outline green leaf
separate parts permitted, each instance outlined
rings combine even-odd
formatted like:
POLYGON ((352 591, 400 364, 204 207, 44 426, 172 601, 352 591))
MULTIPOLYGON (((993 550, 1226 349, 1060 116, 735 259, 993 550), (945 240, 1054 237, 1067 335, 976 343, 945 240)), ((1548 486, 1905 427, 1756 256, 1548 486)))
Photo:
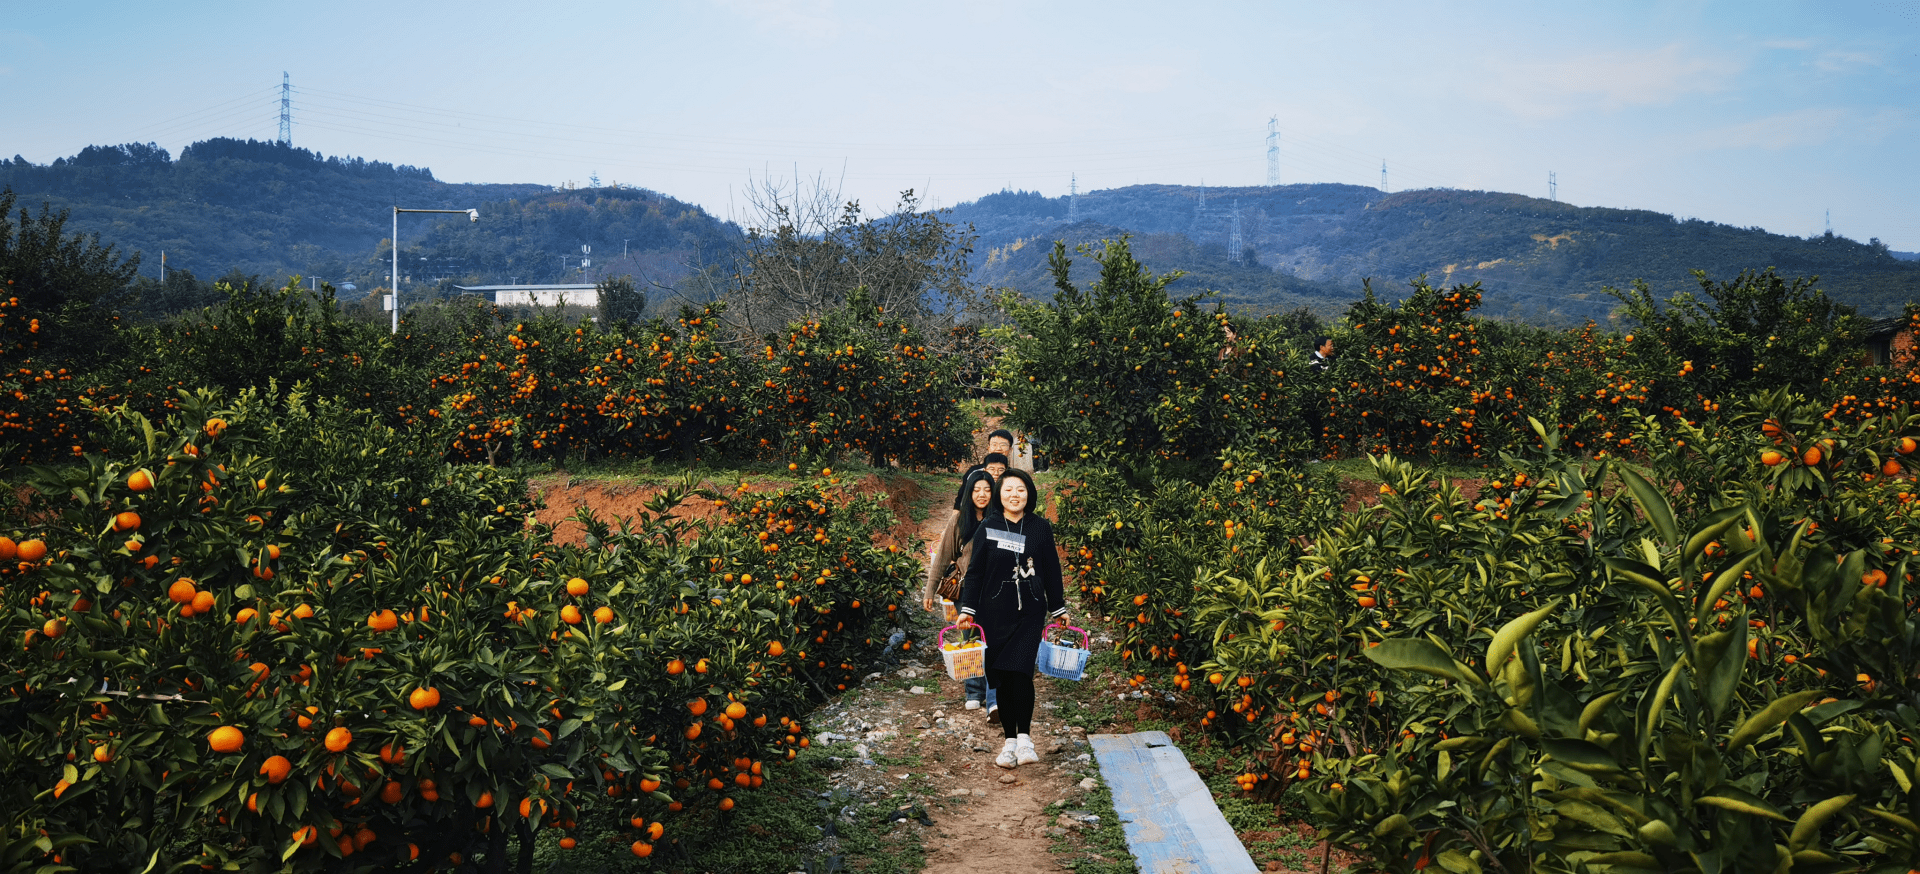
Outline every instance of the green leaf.
POLYGON ((1708 544, 1720 538, 1723 533, 1743 519, 1738 508, 1733 508, 1733 512, 1725 518, 1695 533, 1687 542, 1682 552, 1682 568, 1692 568, 1696 559, 1705 549, 1708 544))
POLYGON ((1649 705, 1647 720, 1642 727, 1639 754, 1644 771, 1648 765, 1647 751, 1653 739, 1667 700, 1671 695, 1681 669, 1686 663, 1686 656, 1681 656, 1670 668, 1656 689, 1649 705))
POLYGON ((1837 700, 1816 706, 1806 711, 1805 716, 1814 726, 1820 726, 1837 717, 1866 706, 1866 702, 1859 700, 1837 700))
POLYGON ((1788 849, 1795 852, 1808 848, 1809 843, 1816 838, 1821 827, 1854 800, 1856 796, 1851 794, 1828 798, 1809 807, 1795 823, 1788 841, 1788 849))
POLYGON ((1695 803, 1755 816, 1786 822, 1789 818, 1766 800, 1734 787, 1723 785, 1710 793, 1696 798, 1695 803))
POLYGON ((579 719, 575 718, 564 720, 556 733, 556 739, 563 739, 581 728, 585 724, 579 719))
POLYGON ((1426 640, 1400 638, 1382 641, 1378 644, 1364 649, 1363 654, 1368 659, 1389 669, 1417 671, 1444 679, 1459 681, 1466 679, 1460 675, 1452 658, 1436 645, 1426 640))
POLYGON ((195 795, 189 802, 189 806, 195 808, 203 808, 212 804, 234 788, 234 781, 228 780, 216 784, 195 795))
POLYGON ((1542 750, 1552 759, 1580 771, 1593 773, 1616 772, 1623 770, 1610 753, 1598 745, 1583 740, 1545 739, 1541 741, 1542 750))
POLYGON ((1585 824, 1597 830, 1622 837, 1632 837, 1633 831, 1610 812, 1594 804, 1576 799, 1565 799, 1554 804, 1554 810, 1561 815, 1585 824))
POLYGON ((1778 724, 1798 712, 1811 700, 1819 695, 1819 691, 1800 691, 1776 699, 1751 716, 1736 729, 1723 749, 1728 755, 1754 741, 1778 724))
POLYGON ((1881 819, 1898 827, 1910 835, 1920 835, 1920 825, 1907 817, 1871 806, 1862 807, 1864 812, 1881 819))
POLYGON ((1681 542, 1676 521, 1671 506, 1659 489, 1635 471, 1622 466, 1619 470, 1619 475, 1629 492, 1640 506, 1658 537, 1668 545, 1679 546, 1681 542))
POLYGON ((1518 643, 1534 630, 1560 604, 1560 599, 1556 598, 1543 607, 1511 620, 1497 632, 1488 647, 1483 667, 1490 677, 1502 668, 1518 643))
POLYGON ((1707 593, 1699 599, 1696 605, 1696 616, 1703 625, 1714 610, 1713 604, 1739 580, 1744 572, 1759 556, 1759 552, 1749 552, 1717 575, 1707 593))
POLYGON ((1691 628, 1687 622, 1688 614, 1666 583, 1654 578, 1660 571, 1633 560, 1613 557, 1603 557, 1602 562, 1615 572, 1646 590, 1654 596, 1667 615, 1670 622, 1683 641, 1691 641, 1691 628))
POLYGON ((1700 639, 1696 646, 1701 666, 1695 678, 1712 718, 1717 721, 1727 713, 1747 660, 1746 644, 1748 628, 1743 615, 1732 622, 1732 630, 1716 633, 1700 639))
POLYGON ((1826 743, 1814 725, 1804 714, 1795 712, 1786 716, 1786 723, 1789 731, 1801 747, 1802 760, 1808 762, 1814 761, 1826 752, 1826 743))
POLYGON ((1590 865, 1626 866, 1656 870, 1661 870, 1666 867, 1655 856, 1635 851, 1619 851, 1594 855, 1585 860, 1590 865))
POLYGON ((1459 849, 1448 849, 1435 858, 1445 870, 1454 874, 1482 874, 1482 869, 1476 860, 1468 853, 1459 849))
POLYGON ((1594 721, 1615 701, 1624 694, 1624 690, 1616 690, 1599 696, 1590 701, 1583 709, 1579 719, 1578 725, 1580 732, 1584 735, 1591 727, 1594 721))
POLYGON ((1400 832, 1412 832, 1408 817, 1403 814, 1393 814, 1380 821, 1374 828, 1372 834, 1377 838, 1382 838, 1388 835, 1400 832))

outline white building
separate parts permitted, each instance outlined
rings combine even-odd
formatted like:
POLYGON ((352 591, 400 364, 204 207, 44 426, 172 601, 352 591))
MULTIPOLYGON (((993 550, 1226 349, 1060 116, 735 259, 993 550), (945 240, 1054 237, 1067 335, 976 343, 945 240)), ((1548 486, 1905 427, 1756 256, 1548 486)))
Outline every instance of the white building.
POLYGON ((597 287, 593 284, 563 284, 531 285, 510 285, 454 286, 459 292, 491 295, 494 304, 499 306, 518 305, 554 306, 558 305, 598 307, 597 287))

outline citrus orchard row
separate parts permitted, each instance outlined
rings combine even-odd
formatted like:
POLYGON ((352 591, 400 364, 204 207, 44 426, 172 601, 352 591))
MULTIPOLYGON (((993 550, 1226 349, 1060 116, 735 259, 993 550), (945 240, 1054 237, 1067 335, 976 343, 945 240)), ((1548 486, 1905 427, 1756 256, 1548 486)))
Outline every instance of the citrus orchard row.
MULTIPOLYGON (((1079 250, 1099 263, 1099 278, 1084 290, 1072 284, 1065 245, 1052 254, 1057 292, 1052 301, 1007 301, 1012 327, 999 333, 1006 352, 996 362, 996 385, 1007 393, 1009 422, 1034 435, 1061 461, 1109 465, 1128 471, 1179 471, 1182 460, 1209 459, 1231 446, 1327 459, 1374 453, 1489 463, 1540 444, 1528 421, 1541 421, 1573 450, 1587 455, 1639 457, 1651 449, 1635 444, 1638 417, 1654 412, 1670 425, 1725 422, 1741 399, 1757 392, 1787 389, 1826 406, 1833 418, 1849 422, 1887 414, 1920 400, 1920 369, 1892 370, 1872 363, 1865 344, 1866 323, 1804 280, 1789 281, 1768 270, 1718 282, 1699 276, 1700 292, 1656 303, 1642 286, 1620 293, 1627 330, 1581 329, 1558 331, 1480 317, 1478 286, 1435 287, 1418 278, 1398 301, 1377 300, 1371 288, 1333 325, 1302 313, 1248 320, 1204 305, 1204 294, 1173 298, 1167 289, 1178 273, 1157 276, 1135 260, 1125 239, 1079 250), (1310 366, 1309 347, 1318 335, 1332 339, 1336 354, 1322 369, 1310 366)), ((1920 333, 1920 308, 1908 312, 1903 330, 1920 333)))
POLYGON ((842 309, 800 322, 762 342, 721 331, 723 304, 683 308, 676 317, 630 322, 572 324, 550 311, 511 321, 490 304, 452 305, 404 321, 398 336, 343 316, 329 294, 312 294, 295 283, 276 290, 243 284, 220 306, 156 326, 113 325, 112 350, 84 362, 40 348, 40 340, 72 326, 41 324, 0 299, 0 385, 17 403, 0 421, 0 443, 10 463, 78 457, 91 447, 84 408, 126 404, 157 418, 178 407, 178 391, 209 387, 227 392, 305 384, 309 391, 375 411, 387 425, 443 435, 448 458, 497 464, 588 455, 742 458, 853 453, 883 463, 944 466, 968 449, 953 358, 932 353, 917 329, 854 293, 842 309))
POLYGON ((1244 756, 1243 791, 1273 801, 1291 792, 1338 842, 1360 849, 1385 870, 1414 871, 1439 862, 1450 870, 1702 870, 1702 856, 1736 870, 1832 866, 1903 869, 1920 863, 1913 713, 1920 712, 1920 596, 1910 579, 1920 544, 1913 503, 1919 421, 1907 413, 1850 424, 1827 418, 1823 407, 1780 393, 1748 399, 1723 425, 1667 427, 1650 418, 1630 432, 1651 451, 1640 465, 1563 456, 1557 436, 1540 426, 1541 447, 1489 470, 1474 496, 1446 478, 1386 455, 1377 459, 1378 503, 1342 509, 1328 475, 1278 459, 1228 452, 1207 484, 1163 483, 1155 494, 1130 490, 1116 474, 1092 476, 1064 502, 1061 527, 1077 585, 1113 625, 1134 685, 1179 694, 1189 719, 1244 756))
POLYGON ((567 828, 587 814, 629 823, 633 855, 647 857, 688 817, 722 817, 808 742, 802 716, 824 696, 849 686, 907 620, 902 605, 918 565, 873 537, 893 522, 876 498, 851 495, 828 470, 780 491, 713 495, 729 512, 712 521, 678 521, 670 511, 695 488, 685 483, 656 498, 643 518, 617 531, 589 517, 584 547, 555 545, 549 529, 532 525, 523 484, 486 468, 444 466, 397 432, 335 406, 252 394, 226 402, 206 394, 180 398, 181 411, 160 425, 124 408, 100 413, 99 446, 78 464, 38 470, 2 550, 11 553, 0 581, 0 632, 10 649, 0 687, 0 750, 7 774, 0 861, 113 872, 189 864, 241 870, 373 870, 413 862, 423 868, 481 857, 505 865, 511 842, 527 860, 536 828, 567 828))

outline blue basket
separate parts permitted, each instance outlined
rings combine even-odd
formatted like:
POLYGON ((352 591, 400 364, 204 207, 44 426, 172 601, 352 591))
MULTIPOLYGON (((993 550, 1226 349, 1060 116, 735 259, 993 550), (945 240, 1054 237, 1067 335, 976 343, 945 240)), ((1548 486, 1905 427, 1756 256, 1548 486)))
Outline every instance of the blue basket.
POLYGON ((1036 668, 1041 674, 1060 679, 1078 681, 1082 679, 1090 654, 1090 639, 1086 630, 1075 627, 1052 624, 1043 629, 1043 636, 1036 658, 1036 668), (1078 647, 1047 642, 1047 633, 1055 629, 1063 629, 1073 632, 1078 632, 1082 639, 1082 645, 1078 647))

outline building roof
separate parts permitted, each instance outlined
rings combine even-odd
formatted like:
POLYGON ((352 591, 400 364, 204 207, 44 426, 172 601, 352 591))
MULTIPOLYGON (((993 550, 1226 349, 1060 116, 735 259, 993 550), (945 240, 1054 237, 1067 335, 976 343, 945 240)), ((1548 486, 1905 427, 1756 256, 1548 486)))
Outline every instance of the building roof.
POLYGON ((1891 335, 1907 327, 1909 323, 1907 316, 1901 315, 1868 321, 1862 328, 1862 336, 1869 338, 1891 335))
POLYGON ((586 284, 523 284, 468 286, 453 286, 457 290, 467 292, 533 291, 590 291, 596 289, 597 285, 590 283, 586 284))

